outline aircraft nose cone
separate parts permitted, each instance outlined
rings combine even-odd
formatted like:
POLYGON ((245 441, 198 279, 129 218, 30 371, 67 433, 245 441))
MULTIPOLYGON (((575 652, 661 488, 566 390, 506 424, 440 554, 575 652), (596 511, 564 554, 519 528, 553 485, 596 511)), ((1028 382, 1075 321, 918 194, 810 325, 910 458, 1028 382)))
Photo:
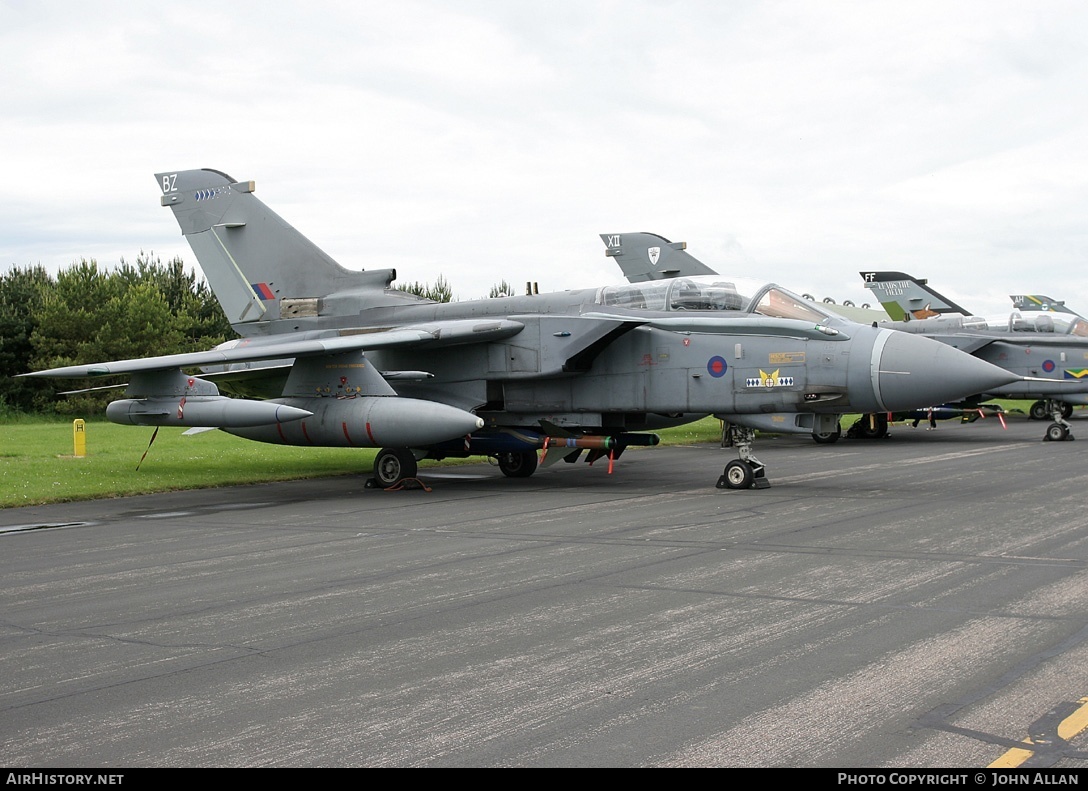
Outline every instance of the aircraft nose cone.
POLYGON ((1018 376, 939 341, 889 329, 889 334, 884 343, 874 372, 877 398, 884 410, 894 411, 931 406, 986 392, 1018 380, 1018 376))

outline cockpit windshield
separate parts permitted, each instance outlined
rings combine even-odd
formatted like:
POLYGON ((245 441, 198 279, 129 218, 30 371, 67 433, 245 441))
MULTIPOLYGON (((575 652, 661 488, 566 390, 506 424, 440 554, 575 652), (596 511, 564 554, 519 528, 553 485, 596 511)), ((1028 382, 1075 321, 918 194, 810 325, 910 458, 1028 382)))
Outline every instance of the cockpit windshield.
POLYGON ((771 317, 798 319, 821 322, 833 316, 814 303, 773 284, 761 284, 750 281, 725 280, 714 276, 702 276, 667 279, 604 287, 597 294, 597 304, 640 310, 663 311, 730 311, 756 313, 771 317))
POLYGON ((779 287, 771 284, 757 297, 752 311, 765 316, 811 321, 821 323, 833 315, 827 312, 809 300, 779 287))

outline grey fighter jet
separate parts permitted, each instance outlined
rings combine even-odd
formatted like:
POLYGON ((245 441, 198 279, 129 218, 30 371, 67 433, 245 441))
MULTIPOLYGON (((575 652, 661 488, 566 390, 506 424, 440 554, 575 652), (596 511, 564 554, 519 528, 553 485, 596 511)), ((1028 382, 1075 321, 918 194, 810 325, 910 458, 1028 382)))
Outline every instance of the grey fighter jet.
POLYGON ((537 468, 541 450, 550 458, 616 459, 629 445, 656 445, 654 430, 715 415, 724 421, 739 458, 729 462, 716 485, 725 490, 768 486, 764 467, 752 453, 754 430, 769 413, 790 413, 797 431, 830 430, 843 413, 900 410, 941 403, 1006 384, 1017 376, 931 339, 846 321, 772 283, 745 294, 721 277, 684 278, 494 299, 439 303, 394 289, 395 270, 347 271, 256 198, 252 183, 208 169, 157 173, 162 206, 169 207, 240 339, 206 352, 70 366, 30 374, 51 377, 129 376, 125 398, 110 403, 106 416, 120 424, 216 427, 234 435, 271 444, 377 447, 373 484, 386 488, 416 475, 418 460, 479 455, 495 458, 505 476, 526 477, 537 468))
POLYGON ((1011 313, 989 318, 975 316, 929 286, 927 282, 898 271, 861 272, 865 287, 872 291, 895 322, 884 326, 894 326, 903 331, 934 338, 1008 370, 1022 377, 1019 381, 980 392, 979 396, 1034 400, 1028 413, 1035 419, 1053 418, 1045 433, 1045 439, 1057 441, 1073 438, 1067 420, 1075 404, 1088 404, 1088 321, 1071 312, 1025 311, 1014 309, 1011 313))

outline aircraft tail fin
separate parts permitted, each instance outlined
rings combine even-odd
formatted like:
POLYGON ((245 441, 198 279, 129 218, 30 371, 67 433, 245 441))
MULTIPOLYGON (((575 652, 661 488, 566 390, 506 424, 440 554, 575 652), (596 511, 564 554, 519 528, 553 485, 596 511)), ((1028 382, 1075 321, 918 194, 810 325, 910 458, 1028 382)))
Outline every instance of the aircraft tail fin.
POLYGON ((892 320, 903 321, 926 318, 948 313, 965 315, 971 315, 968 311, 929 287, 926 279, 918 279, 904 273, 887 271, 861 272, 865 287, 871 289, 892 320))
POLYGON ((686 252, 686 242, 673 243, 663 237, 651 233, 639 232, 620 234, 599 234, 606 247, 605 256, 614 257, 628 281, 632 283, 683 276, 712 275, 719 274, 686 252))
POLYGON ((1041 295, 1009 295, 1015 308, 1023 312, 1040 311, 1062 313, 1078 316, 1080 315, 1066 306, 1064 301, 1041 295))
POLYGON ((224 173, 209 169, 156 173, 156 179, 163 193, 160 204, 171 209, 209 284, 233 326, 244 335, 253 323, 279 319, 336 315, 337 296, 356 297, 368 291, 380 294, 396 276, 394 269, 356 271, 346 270, 254 196, 254 181, 238 182, 224 173))

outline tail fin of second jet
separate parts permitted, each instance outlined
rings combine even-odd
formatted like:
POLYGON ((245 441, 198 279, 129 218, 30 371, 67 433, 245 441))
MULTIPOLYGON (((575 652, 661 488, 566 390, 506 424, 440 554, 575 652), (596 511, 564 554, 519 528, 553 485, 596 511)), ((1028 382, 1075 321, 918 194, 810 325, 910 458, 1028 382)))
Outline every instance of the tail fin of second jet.
POLYGON ((663 237, 651 233, 640 232, 620 234, 599 234, 606 247, 606 256, 614 257, 628 281, 633 283, 684 276, 711 275, 719 274, 686 252, 686 242, 673 243, 663 237))
POLYGON ((368 292, 381 293, 396 276, 394 269, 362 271, 346 270, 254 196, 254 182, 239 182, 216 170, 202 169, 155 174, 162 193, 161 204, 170 208, 231 324, 243 335, 253 322, 336 314, 338 297, 347 298, 357 314, 360 297, 368 292))
POLYGON ((1009 295, 1015 308, 1023 312, 1041 311, 1070 314, 1076 316, 1081 315, 1066 306, 1064 301, 1055 299, 1042 295, 1009 295))
POLYGON ((871 289, 892 320, 903 321, 926 318, 948 313, 970 315, 968 311, 929 287, 926 279, 918 279, 900 272, 879 271, 875 272, 861 272, 865 287, 871 289))

